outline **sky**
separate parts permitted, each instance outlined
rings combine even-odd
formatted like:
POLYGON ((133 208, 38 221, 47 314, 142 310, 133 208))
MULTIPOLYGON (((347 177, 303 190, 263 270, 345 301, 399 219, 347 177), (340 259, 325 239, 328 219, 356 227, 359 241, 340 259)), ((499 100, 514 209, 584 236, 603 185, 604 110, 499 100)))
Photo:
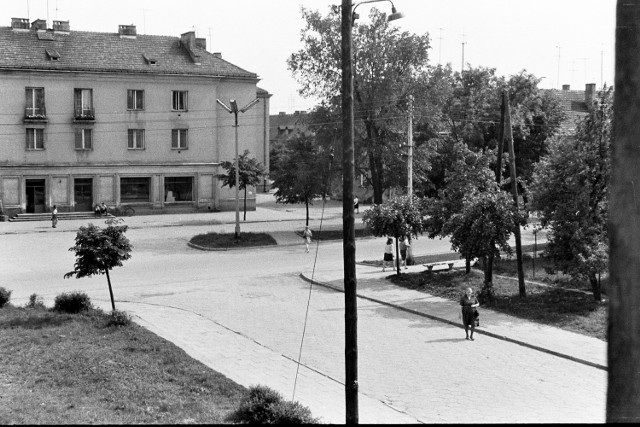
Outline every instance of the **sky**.
MULTIPOLYGON (((394 7, 406 17, 393 22, 400 30, 420 35, 429 34, 431 41, 428 60, 432 64, 449 64, 458 71, 464 66, 495 68, 498 75, 509 76, 525 70, 542 79, 539 87, 560 89, 567 83, 571 89, 583 90, 587 83, 614 85, 615 0, 393 0, 394 7)), ((62 0, 0 0, 0 26, 11 26, 11 18, 47 19, 50 27, 53 20, 69 21, 72 31, 116 32, 120 24, 136 24, 138 33, 179 37, 183 33, 196 30, 196 36, 206 38, 208 52, 221 52, 223 59, 256 74, 261 79, 257 86, 271 93, 271 114, 308 110, 318 102, 314 99, 305 99, 298 94, 299 85, 286 66, 287 57, 302 48, 301 31, 304 27, 300 7, 327 13, 331 4, 340 4, 341 0, 62 0)), ((391 14, 391 1, 385 0, 372 4, 361 4, 357 9, 361 20, 366 19, 371 6, 391 14)))

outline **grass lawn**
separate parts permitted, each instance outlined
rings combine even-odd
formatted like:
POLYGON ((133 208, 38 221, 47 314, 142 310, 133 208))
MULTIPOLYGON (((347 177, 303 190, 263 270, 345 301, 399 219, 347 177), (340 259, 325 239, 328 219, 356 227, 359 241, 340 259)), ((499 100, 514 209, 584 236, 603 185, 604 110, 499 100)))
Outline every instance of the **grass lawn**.
MULTIPOLYGON (((517 266, 515 257, 498 260, 495 264, 493 283, 496 300, 493 305, 484 307, 531 321, 546 324, 601 339, 606 341, 607 319, 607 304, 594 301, 589 284, 572 279, 560 273, 548 274, 544 269, 552 264, 546 258, 536 258, 536 270, 534 279, 532 269, 533 261, 531 257, 523 256, 527 297, 520 298, 517 280, 503 279, 495 276, 506 276, 517 277, 517 266), (545 286, 535 285, 532 281, 542 282, 545 286), (575 292, 576 288, 587 292, 575 292)), ((433 273, 424 272, 414 273, 403 273, 399 276, 394 275, 389 278, 394 284, 452 300, 458 301, 464 289, 470 286, 478 292, 483 287, 483 273, 479 267, 474 267, 475 271, 468 275, 462 270, 456 270, 433 273)), ((415 258, 417 264, 439 262, 454 259, 450 254, 439 254, 415 258)), ((382 266, 382 261, 375 260, 363 262, 371 265, 382 266)), ((602 281, 603 295, 606 300, 606 290, 607 278, 602 281)))
POLYGON ((235 409, 246 389, 192 358, 173 344, 135 324, 123 327, 106 326, 108 315, 98 310, 92 310, 86 314, 64 314, 41 308, 23 308, 7 305, 0 309, 0 358, 2 365, 0 372, 0 424, 135 424, 224 423, 226 415, 235 409))
POLYGON ((196 235, 189 241, 193 244, 203 247, 208 248, 223 249, 239 247, 249 247, 275 245, 278 243, 276 241, 272 236, 267 233, 263 233, 241 232, 238 239, 235 238, 235 233, 217 233, 211 232, 211 233, 196 235))

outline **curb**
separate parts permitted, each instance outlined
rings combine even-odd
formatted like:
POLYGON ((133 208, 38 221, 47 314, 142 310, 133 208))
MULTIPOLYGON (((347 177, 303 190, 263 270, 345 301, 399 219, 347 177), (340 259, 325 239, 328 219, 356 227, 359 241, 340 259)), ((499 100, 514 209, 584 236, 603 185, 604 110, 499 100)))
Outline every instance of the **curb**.
MULTIPOLYGON (((487 331, 483 329, 476 329, 474 332, 513 343, 539 351, 589 366, 603 370, 608 371, 607 367, 600 364, 588 361, 572 356, 557 352, 556 351, 541 347, 501 335, 487 331)), ((356 297, 366 300, 395 308, 399 310, 407 312, 434 320, 449 324, 462 329, 464 328, 458 323, 453 321, 400 306, 356 293, 356 297)), ((307 282, 325 287, 344 293, 343 289, 330 284, 318 281, 307 277, 304 273, 300 273, 300 277, 307 282)))

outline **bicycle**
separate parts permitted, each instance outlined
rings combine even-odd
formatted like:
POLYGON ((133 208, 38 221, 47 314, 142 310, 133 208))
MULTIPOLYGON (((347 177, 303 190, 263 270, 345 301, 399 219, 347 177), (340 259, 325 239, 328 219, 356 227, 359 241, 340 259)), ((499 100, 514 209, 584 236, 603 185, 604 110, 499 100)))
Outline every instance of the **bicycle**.
POLYGON ((129 206, 111 206, 113 207, 109 207, 109 211, 112 215, 121 217, 122 216, 132 216, 135 214, 135 210, 133 207, 129 206))

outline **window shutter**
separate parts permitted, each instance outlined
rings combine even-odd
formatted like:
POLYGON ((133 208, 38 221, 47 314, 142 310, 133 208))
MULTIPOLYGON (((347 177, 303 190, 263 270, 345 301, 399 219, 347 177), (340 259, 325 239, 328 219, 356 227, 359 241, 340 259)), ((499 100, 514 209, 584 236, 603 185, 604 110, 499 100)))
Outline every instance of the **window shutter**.
POLYGON ((83 148, 82 143, 82 129, 77 129, 75 132, 75 149, 81 149, 83 148))

